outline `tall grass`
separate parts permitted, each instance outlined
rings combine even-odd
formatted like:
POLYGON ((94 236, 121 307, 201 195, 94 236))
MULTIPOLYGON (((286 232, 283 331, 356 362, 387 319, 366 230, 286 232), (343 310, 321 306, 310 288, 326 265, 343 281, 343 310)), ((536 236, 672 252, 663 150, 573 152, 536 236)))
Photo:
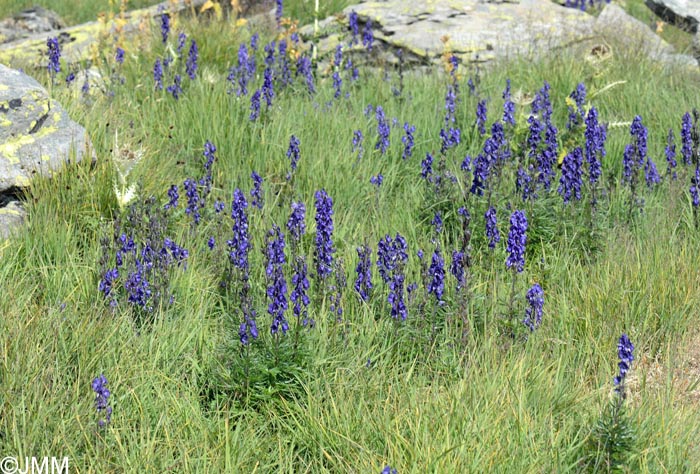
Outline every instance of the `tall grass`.
MULTIPOLYGON (((86 98, 55 86, 55 96, 88 131, 98 159, 67 167, 49 179, 36 179, 27 197, 28 224, 1 247, 0 454, 16 456, 69 456, 72 468, 85 472, 379 472, 387 464, 406 472, 576 472, 582 469, 588 435, 612 393, 617 337, 626 331, 636 346, 627 402, 638 440, 628 462, 628 472, 693 472, 700 464, 695 422, 700 410, 670 378, 647 384, 645 369, 652 360, 681 361, 698 328, 694 311, 700 304, 698 262, 699 237, 692 221, 686 173, 679 182, 666 181, 646 195, 645 211, 631 223, 626 221, 627 192, 619 183, 623 146, 630 141, 628 127, 610 127, 603 172, 607 193, 599 205, 594 232, 586 225, 583 202, 564 206, 555 191, 526 206, 530 227, 525 271, 518 281, 518 295, 536 281, 546 290, 543 326, 526 338, 511 339, 499 329, 511 279, 504 266, 508 210, 524 206, 505 190, 497 200, 502 243, 489 253, 483 233, 484 201, 471 197, 473 239, 471 297, 463 312, 450 310, 451 319, 435 337, 425 337, 421 311, 413 305, 404 324, 390 320, 385 288, 374 271, 375 293, 369 303, 360 303, 352 288, 357 246, 366 241, 375 250, 380 237, 400 232, 409 242, 409 282, 421 278, 415 251, 432 252, 430 222, 436 209, 442 210, 447 229, 441 240, 444 255, 451 250, 459 230, 457 211, 462 198, 437 200, 419 174, 425 153, 439 151, 438 124, 444 117, 445 74, 408 75, 404 97, 393 96, 396 74, 363 70, 348 99, 333 100, 332 79, 317 74, 318 95, 310 97, 300 82, 279 94, 261 121, 248 121, 250 98, 227 94, 226 72, 251 32, 222 22, 185 23, 186 32, 200 44, 200 71, 177 102, 164 91, 153 91, 152 66, 164 48, 158 39, 147 48, 128 51, 120 73, 126 79, 86 98), (237 302, 218 289, 221 266, 205 243, 214 234, 222 246, 231 231, 218 235, 215 220, 206 220, 194 232, 181 207, 170 223, 174 238, 190 251, 187 270, 173 273, 174 305, 158 310, 150 325, 137 325, 125 300, 113 312, 99 291, 101 238, 112 234, 112 221, 123 215, 113 192, 115 173, 112 162, 117 132, 120 146, 144 154, 129 178, 140 184, 138 200, 154 195, 164 204, 169 186, 201 173, 202 149, 206 139, 217 145, 212 196, 229 203, 235 187, 248 191, 253 169, 263 175, 266 205, 261 212, 250 210, 251 277, 261 339, 269 338, 261 250, 270 225, 286 223, 290 196, 304 201, 308 211, 304 253, 312 257, 313 192, 324 187, 334 200, 335 245, 350 278, 341 331, 328 311, 328 302, 309 307, 317 327, 303 332, 304 360, 297 366, 282 365, 286 382, 261 385, 246 398, 219 385, 237 353, 237 302), (382 105, 389 118, 397 117, 388 157, 375 152, 376 122, 362 113, 368 104, 382 105), (102 372, 108 379, 114 413, 106 429, 98 429, 90 381, 102 372), (292 133, 301 141, 301 160, 290 189, 286 151, 292 133), (401 126, 406 120, 417 127, 414 157, 401 160, 401 126), (366 153, 359 161, 351 151, 352 132, 363 129, 366 153), (386 181, 377 191, 368 180, 381 171, 386 181)), ((481 73, 480 93, 489 99, 489 124, 502 114, 501 92, 508 77, 515 88, 534 94, 545 80, 551 83, 556 125, 563 130, 567 115, 565 97, 583 80, 604 122, 630 121, 638 113, 649 128, 649 152, 663 172, 665 139, 669 126, 679 131, 681 114, 697 105, 697 73, 665 70, 643 58, 619 54, 602 70, 564 55, 539 62, 515 61, 481 73)), ((449 152, 447 166, 458 178, 459 191, 469 191, 459 167, 464 155, 476 155, 484 142, 472 128, 477 99, 467 93, 466 80, 475 73, 462 67, 457 119, 464 132, 462 144, 449 152)), ((457 299, 448 279, 448 308, 457 299)), ((517 120, 524 123, 528 107, 519 106, 517 120)), ((108 59, 104 71, 116 66, 108 59)))

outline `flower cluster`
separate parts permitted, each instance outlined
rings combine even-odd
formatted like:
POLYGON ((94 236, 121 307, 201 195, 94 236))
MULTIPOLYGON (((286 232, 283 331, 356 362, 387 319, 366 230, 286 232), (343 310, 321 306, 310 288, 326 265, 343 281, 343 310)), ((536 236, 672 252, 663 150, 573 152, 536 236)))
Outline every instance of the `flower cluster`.
POLYGON ((295 135, 291 135, 288 148, 286 155, 290 160, 291 172, 287 176, 287 180, 291 179, 292 174, 296 171, 300 157, 300 141, 295 135))
POLYGON ((335 251, 333 244, 332 236, 334 228, 333 223, 333 202, 330 196, 326 193, 325 188, 315 192, 316 226, 315 249, 314 255, 317 277, 323 281, 331 275, 333 267, 333 255, 335 251))
POLYGON ((443 296, 444 292, 445 268, 444 269, 445 262, 438 248, 436 248, 432 256, 431 264, 428 270, 429 281, 428 290, 428 294, 433 294, 435 297, 438 305, 441 306, 444 304, 443 296))
POLYGON ((524 269, 525 259, 525 249, 527 240, 526 233, 528 226, 527 219, 523 211, 517 210, 511 215, 510 222, 510 228, 506 248, 508 255, 506 262, 507 269, 514 268, 517 273, 521 273, 524 269))
POLYGON ((357 277, 354 284, 354 288, 364 302, 368 301, 372 289, 371 270, 372 263, 371 260, 371 249, 366 245, 357 247, 358 261, 356 268, 357 277))
POLYGON ((251 206, 256 207, 259 209, 262 209, 264 204, 264 199, 262 191, 262 187, 263 179, 255 170, 251 174, 251 178, 253 182, 253 187, 250 192, 251 200, 251 206))
POLYGON ((485 214, 486 230, 486 235, 488 239, 488 246, 491 250, 495 249, 496 245, 500 240, 500 235, 499 231, 497 227, 497 217, 495 208, 491 205, 485 214))
POLYGON ((384 155, 389 147, 390 145, 390 141, 389 137, 390 133, 390 128, 389 123, 381 106, 377 106, 375 111, 375 115, 377 123, 377 133, 378 137, 374 148, 380 150, 381 154, 384 155))
POLYGON ((528 307, 526 309, 523 324, 533 331, 541 325, 542 313, 544 302, 544 293, 541 287, 537 282, 527 291, 526 295, 526 299, 528 303, 528 307))
POLYGON ((103 427, 111 421, 112 408, 109 404, 109 398, 111 394, 107 386, 108 382, 103 373, 93 380, 91 386, 96 396, 95 399, 95 406, 99 416, 100 415, 104 414, 104 419, 97 420, 99 427, 103 427))
POLYGON ((53 79, 56 73, 60 72, 60 57, 61 55, 59 43, 57 37, 48 38, 46 43, 48 48, 48 70, 53 79))
POLYGON ((618 356, 620 361, 618 362, 619 371, 618 375, 614 377, 614 382, 617 392, 624 393, 624 382, 628 372, 634 359, 633 353, 634 349, 634 346, 631 342, 627 334, 622 334, 618 343, 618 356))
POLYGON ((406 320, 408 314, 404 299, 405 274, 404 269, 408 259, 406 240, 398 233, 393 241, 388 234, 378 242, 377 265, 380 275, 385 282, 389 284, 390 290, 388 297, 388 301, 391 306, 391 314, 392 318, 397 319, 406 320))
POLYGON ((583 167, 583 153, 580 147, 576 147, 571 153, 567 154, 563 161, 562 170, 558 192, 562 197, 565 204, 571 200, 572 196, 577 200, 581 199, 581 192, 583 167))
POLYGON ((288 308, 287 293, 287 284, 284 274, 283 267, 286 262, 286 257, 284 251, 285 246, 284 235, 278 226, 274 225, 272 229, 268 232, 266 242, 266 275, 268 284, 266 292, 269 301, 268 308, 268 312, 272 317, 271 334, 277 334, 280 329, 284 335, 288 329, 288 324, 284 314, 288 308))
POLYGON ((408 122, 404 122, 404 128, 405 134, 402 138, 402 142, 404 145, 404 150, 402 154, 402 159, 408 158, 412 156, 413 149, 415 145, 414 140, 415 126, 411 126, 408 122))
POLYGON ((248 257, 250 246, 248 231, 249 226, 246 211, 248 204, 245 195, 238 187, 233 194, 231 218, 233 221, 233 235, 231 239, 226 242, 229 248, 229 259, 231 264, 241 272, 243 280, 247 281, 249 272, 249 264, 248 257))

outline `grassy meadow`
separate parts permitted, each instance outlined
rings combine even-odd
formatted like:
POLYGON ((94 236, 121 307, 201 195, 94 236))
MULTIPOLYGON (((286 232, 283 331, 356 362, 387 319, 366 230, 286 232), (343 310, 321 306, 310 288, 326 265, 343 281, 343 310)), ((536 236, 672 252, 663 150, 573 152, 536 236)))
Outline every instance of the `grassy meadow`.
MULTIPOLYGON (((96 65, 104 77, 82 93, 83 74, 66 86, 67 64, 52 78, 46 69, 30 71, 89 133, 96 156, 34 183, 25 197, 27 224, 0 247, 0 456, 69 457, 71 472, 190 472, 381 473, 388 466, 400 473, 697 472, 700 466, 697 420, 699 413, 700 230, 690 189, 700 153, 697 120, 690 164, 683 164, 681 118, 700 104, 700 73, 664 68, 615 45, 612 59, 598 64, 559 54, 538 62, 514 61, 481 71, 462 63, 423 74, 360 67, 355 81, 350 66, 312 68, 313 94, 296 62, 308 54, 285 29, 256 31, 228 20, 175 21, 164 45, 158 23, 116 62, 116 44, 104 43, 96 65), (606 136, 600 179, 590 184, 591 163, 573 166, 576 147, 587 147, 584 120, 568 129, 570 107, 575 115, 596 109, 606 136), (549 83, 556 151, 548 190, 541 183, 545 142, 533 140, 528 118, 546 121, 541 99, 544 83, 549 83), (648 131, 647 154, 660 178, 646 185, 648 162, 632 164, 633 179, 626 181, 623 160, 628 143, 637 159, 642 152, 629 129, 637 114, 648 131), (510 219, 517 209, 528 218, 523 270, 505 266, 513 257, 510 219), (255 33, 260 35, 247 93, 238 93, 245 62, 231 83, 226 78, 255 33), (371 289, 365 302, 355 290, 359 246, 371 248, 371 289), (625 333, 634 344, 634 360, 619 392, 612 379, 618 374, 618 340, 625 333), (526 294, 537 282, 545 294, 540 325, 532 331, 522 322, 533 303, 526 294), (494 149, 493 123, 504 123, 504 89, 510 79, 515 125, 503 125, 503 141, 494 149), (287 40, 286 55, 276 46, 269 68, 274 90, 269 107, 264 93, 266 44, 287 40), (308 265, 308 313, 295 317, 290 293, 304 291, 299 269, 308 265), (305 205, 305 233, 296 240, 287 226, 293 202, 305 205), (111 416, 97 408, 93 381, 104 373, 111 416), (490 248, 484 215, 493 208, 500 240, 490 248), (480 194, 474 174, 490 152, 495 156, 480 194), (379 247, 396 246, 398 232, 407 244, 377 266, 379 247), (677 166, 667 172, 668 129, 674 129, 677 166), (192 39, 199 47, 194 80, 187 75, 192 39), (174 58, 163 71, 162 90, 154 80, 154 63, 174 58), (558 190, 561 180, 581 190, 565 202, 558 190), (484 135, 479 132, 476 110, 482 100, 487 110, 484 135), (587 92, 579 107, 570 95, 581 82, 587 92), (439 132, 460 129, 459 139, 444 144, 439 132), (332 216, 316 196, 321 189, 332 199, 332 216), (298 163, 289 151, 292 135, 300 142, 298 163), (260 196, 252 195, 254 171, 262 178, 260 196), (259 116, 253 120, 251 100, 259 90, 259 116), (206 142, 215 146, 213 163, 204 156, 206 142), (456 100, 452 117, 445 98, 452 93, 456 100), (251 309, 256 311, 257 338, 251 330, 251 309), (179 32, 187 34, 184 47, 177 53, 179 32), (343 79, 337 98, 332 73, 343 79), (352 143, 358 129, 363 137, 360 149, 352 143), (404 124, 415 127, 412 140, 407 139, 404 124), (182 91, 170 92, 179 74, 182 91), (271 309, 280 324, 273 335, 271 309), (454 265, 453 251, 466 256, 454 265)), ((309 2, 288 1, 284 13, 308 15, 309 2)), ((342 65, 359 56, 362 44, 344 50, 342 65)))

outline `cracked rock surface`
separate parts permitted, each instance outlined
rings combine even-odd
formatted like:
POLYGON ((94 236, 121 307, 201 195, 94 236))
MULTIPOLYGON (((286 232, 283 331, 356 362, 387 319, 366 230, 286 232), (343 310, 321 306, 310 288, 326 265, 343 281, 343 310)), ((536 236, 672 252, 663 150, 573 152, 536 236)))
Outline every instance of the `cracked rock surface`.
POLYGON ((0 64, 0 236, 7 237, 11 227, 23 221, 23 211, 18 201, 18 197, 29 184, 31 179, 37 174, 47 176, 62 167, 67 160, 81 161, 90 148, 88 138, 84 128, 70 119, 66 111, 55 101, 50 98, 48 92, 34 79, 21 72, 0 64))

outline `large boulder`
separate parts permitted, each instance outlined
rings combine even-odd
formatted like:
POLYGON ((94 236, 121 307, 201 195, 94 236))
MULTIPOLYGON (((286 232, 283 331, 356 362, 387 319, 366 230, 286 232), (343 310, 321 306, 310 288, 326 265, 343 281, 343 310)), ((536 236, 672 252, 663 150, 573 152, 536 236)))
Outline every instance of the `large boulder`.
POLYGON ((655 14, 669 23, 679 27, 691 33, 697 33, 700 22, 700 0, 646 0, 645 3, 655 14))
POLYGON ((23 73, 0 64, 0 235, 5 236, 9 233, 8 227, 22 221, 22 208, 17 202, 17 198, 35 175, 49 176, 52 172, 61 168, 67 160, 81 161, 91 149, 85 129, 70 119, 67 113, 36 80, 23 73))
POLYGON ((596 21, 594 29, 600 35, 609 38, 615 38, 619 42, 625 43, 629 50, 638 51, 661 63, 692 66, 697 66, 699 62, 691 56, 683 54, 677 54, 673 47, 658 36, 644 23, 629 15, 619 5, 611 4, 605 7, 596 21))
POLYGON ((57 13, 39 6, 35 6, 24 10, 6 19, 0 20, 0 43, 6 43, 18 40, 39 33, 47 33, 67 27, 65 23, 57 13))
POLYGON ((111 36, 120 36, 127 40, 135 37, 149 27, 155 18, 166 12, 173 14, 179 12, 187 13, 202 6, 207 0, 168 0, 151 7, 131 11, 110 20, 104 19, 54 31, 33 34, 16 40, 4 43, 0 42, 0 63, 15 67, 40 67, 46 64, 46 41, 49 34, 57 37, 61 47, 62 61, 69 63, 77 63, 89 59, 91 48, 98 44, 100 39, 111 36))
MULTIPOLYGON (((366 23, 371 22, 375 38, 379 46, 373 54, 358 57, 358 63, 367 62, 377 64, 397 61, 396 51, 401 48, 405 61, 430 66, 441 63, 444 52, 450 51, 464 62, 486 62, 516 56, 537 57, 593 38, 594 17, 578 10, 561 7, 548 0, 522 0, 517 3, 487 3, 481 0, 411 0, 367 1, 345 8, 342 15, 324 20, 319 24, 318 52, 322 55, 332 52, 340 40, 347 44, 348 17, 353 10, 358 14, 361 33, 366 23)), ((313 25, 301 29, 302 36, 309 39, 315 36, 313 25)), ((362 45, 355 45, 349 52, 363 53, 362 45)))
POLYGON ((319 57, 328 59, 341 41, 354 63, 377 66, 398 61, 398 49, 406 65, 432 67, 443 62, 445 53, 455 54, 463 63, 490 63, 496 60, 518 57, 532 59, 558 53, 563 50, 589 52, 606 40, 620 38, 659 62, 698 66, 692 57, 675 54, 673 47, 667 44, 645 25, 626 14, 621 8, 613 4, 606 5, 598 18, 578 9, 563 7, 549 0, 521 0, 517 3, 504 3, 487 0, 385 0, 365 2, 345 8, 343 14, 321 21, 317 30, 312 24, 300 30, 302 37, 315 43, 319 57), (349 47, 349 16, 353 11, 357 14, 361 34, 367 24, 371 23, 377 46, 369 55, 360 41, 349 47))

